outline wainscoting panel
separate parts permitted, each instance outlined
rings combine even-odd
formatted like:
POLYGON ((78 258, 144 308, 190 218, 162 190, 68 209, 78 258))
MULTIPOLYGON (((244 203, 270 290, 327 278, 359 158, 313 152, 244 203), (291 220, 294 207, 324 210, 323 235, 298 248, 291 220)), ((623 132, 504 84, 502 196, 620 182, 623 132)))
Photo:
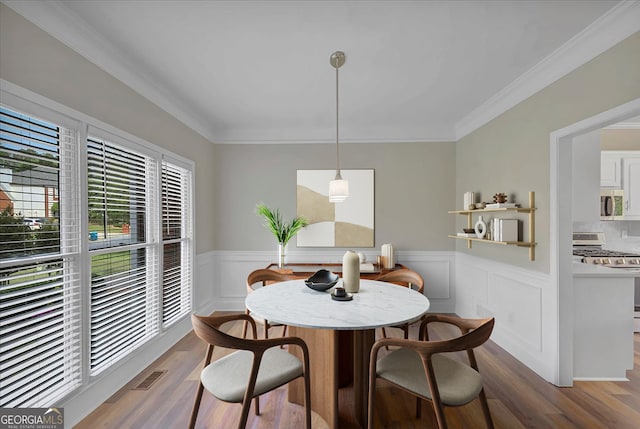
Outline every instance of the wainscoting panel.
MULTIPOLYGON (((276 252, 274 246, 274 251, 223 251, 209 252, 214 259, 206 262, 214 267, 214 273, 199 282, 198 288, 213 288, 214 309, 222 311, 240 311, 244 309, 244 302, 246 295, 246 289, 245 284, 247 275, 254 269, 266 267, 275 260, 276 252)), ((405 265, 419 272, 425 278, 425 295, 431 300, 431 312, 453 312, 455 295, 452 286, 453 271, 455 256, 454 252, 400 251, 396 253, 397 262, 405 265)), ((309 261, 330 263, 341 262, 345 250, 324 249, 320 250, 299 250, 287 253, 287 261, 292 263, 309 261)), ((379 253, 377 249, 363 252, 367 261, 375 261, 379 253)), ((195 296, 206 296, 208 292, 198 291, 195 296)), ((200 269, 204 273, 209 273, 208 269, 200 269)))
POLYGON ((452 280, 454 278, 455 252, 406 251, 403 251, 398 253, 398 262, 403 264, 419 273, 423 278, 425 282, 424 294, 428 297, 431 303, 429 312, 448 313, 452 313, 455 309, 455 291, 452 280))
MULTIPOLYGON (((551 323, 556 309, 547 304, 555 302, 548 274, 541 273, 476 257, 465 253, 418 251, 396 251, 397 261, 419 272, 425 278, 425 294, 431 301, 430 312, 455 313, 463 317, 496 317, 496 325, 491 339, 548 381, 553 381, 556 345, 554 328, 551 323)), ((275 245, 273 251, 215 251, 198 256, 197 284, 194 296, 196 309, 205 307, 210 311, 243 311, 246 294, 245 283, 247 274, 254 269, 265 267, 276 259, 275 245)), ((345 249, 298 250, 287 254, 288 262, 341 262, 345 249)), ((375 261, 380 251, 373 248, 364 252, 367 261, 375 261)))
POLYGON ((215 252, 207 252, 196 255, 196 259, 194 279, 193 309, 196 314, 209 314, 214 310, 215 296, 215 283, 216 270, 215 263, 216 261, 215 252))
POLYGON ((544 304, 555 301, 548 295, 551 294, 549 275, 472 256, 458 252, 455 266, 455 291, 456 297, 455 312, 462 317, 495 317, 496 323, 491 339, 548 381, 553 380, 556 344, 554 339, 556 336, 549 322, 556 309, 544 304))
POLYGON ((492 273, 489 282, 488 306, 494 310, 496 318, 508 322, 501 327, 512 336, 526 346, 538 352, 542 352, 542 313, 541 290, 540 286, 523 282, 518 279, 509 278, 499 273, 492 273))

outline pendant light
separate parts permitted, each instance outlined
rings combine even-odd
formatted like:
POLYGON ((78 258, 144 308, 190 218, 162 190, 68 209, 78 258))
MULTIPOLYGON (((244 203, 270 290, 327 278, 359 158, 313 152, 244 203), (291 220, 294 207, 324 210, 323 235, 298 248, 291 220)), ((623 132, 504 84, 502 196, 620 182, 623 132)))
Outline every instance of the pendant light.
POLYGON ((345 52, 337 51, 330 56, 330 63, 336 70, 336 175, 334 180, 330 181, 329 188, 329 202, 343 202, 347 198, 349 193, 348 188, 348 181, 343 179, 340 173, 339 158, 339 116, 338 77, 338 70, 345 62, 345 52))

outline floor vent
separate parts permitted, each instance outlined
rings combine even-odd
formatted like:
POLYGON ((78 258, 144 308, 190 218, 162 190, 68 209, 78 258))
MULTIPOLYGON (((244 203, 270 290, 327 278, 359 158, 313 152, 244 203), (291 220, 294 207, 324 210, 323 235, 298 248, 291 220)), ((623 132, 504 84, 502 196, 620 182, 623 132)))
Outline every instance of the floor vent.
POLYGON ((137 386, 132 390, 149 390, 160 378, 162 376, 168 371, 164 370, 159 370, 153 372, 148 376, 137 386))

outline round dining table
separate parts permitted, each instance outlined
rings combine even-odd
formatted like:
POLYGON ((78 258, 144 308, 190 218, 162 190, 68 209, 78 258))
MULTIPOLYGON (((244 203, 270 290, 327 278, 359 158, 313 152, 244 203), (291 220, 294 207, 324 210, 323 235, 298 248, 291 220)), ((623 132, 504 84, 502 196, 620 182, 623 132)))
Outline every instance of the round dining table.
MULTIPOLYGON (((301 337, 306 342, 310 352, 311 396, 312 409, 325 419, 330 428, 338 428, 338 384, 340 355, 353 355, 354 414, 361 427, 366 427, 367 411, 368 377, 369 354, 375 340, 375 329, 415 322, 428 311, 430 303, 425 295, 409 288, 385 282, 361 279, 359 291, 351 294, 352 300, 342 301, 333 299, 331 293, 335 287, 342 287, 341 278, 334 287, 326 291, 316 291, 306 286, 304 280, 294 280, 276 283, 257 289, 247 296, 245 303, 251 314, 274 323, 279 323, 289 326, 289 335, 301 337), (339 340, 339 331, 353 331, 353 344, 347 349, 339 340)), ((289 402, 303 404, 302 383, 293 382, 289 388, 289 402)), ((295 354, 300 353, 292 347, 291 352, 295 354)))

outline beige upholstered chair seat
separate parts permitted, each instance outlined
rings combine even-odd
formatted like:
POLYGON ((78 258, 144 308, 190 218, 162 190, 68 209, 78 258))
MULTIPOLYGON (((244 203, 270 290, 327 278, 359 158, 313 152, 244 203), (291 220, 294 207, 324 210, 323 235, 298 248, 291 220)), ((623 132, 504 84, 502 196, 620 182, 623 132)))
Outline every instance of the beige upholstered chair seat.
MULTIPOLYGON (((432 362, 441 400, 444 405, 455 406, 463 405, 470 402, 477 397, 483 387, 481 375, 468 365, 452 359, 441 354, 432 355, 432 362)), ((394 351, 379 360, 377 366, 377 376, 413 392, 418 395, 432 399, 424 368, 419 354, 413 350, 404 348, 394 351)))
MULTIPOLYGON (((243 400, 252 366, 253 360, 253 352, 241 350, 219 359, 204 368, 201 374, 201 381, 205 388, 217 398, 226 402, 239 403, 243 400)), ((279 348, 272 348, 265 352, 261 361, 254 392, 255 397, 287 383, 291 380, 303 375, 303 363, 287 351, 279 348)))
POLYGON ((439 429, 448 429, 443 407, 465 405, 478 397, 487 429, 494 429, 489 407, 475 355, 474 349, 481 346, 490 338, 495 322, 495 318, 477 319, 466 319, 451 315, 432 314, 425 317, 419 326, 419 340, 384 338, 375 342, 370 353, 369 378, 368 429, 373 429, 376 389, 376 380, 381 377, 393 385, 417 397, 416 408, 416 416, 420 419, 422 403, 425 399, 432 403, 439 429), (429 340, 428 324, 435 322, 447 324, 457 328, 460 334, 439 340, 429 340), (378 360, 379 350, 388 346, 400 347, 378 360), (451 359, 452 353, 465 352, 468 358, 464 360, 451 359))
POLYGON ((311 429, 310 384, 309 369, 309 354, 307 345, 301 338, 291 337, 257 340, 257 324, 249 314, 238 314, 203 316, 192 314, 191 319, 195 334, 208 345, 189 423, 189 429, 195 429, 196 422, 204 390, 208 391, 220 401, 242 404, 241 416, 236 428, 245 429, 252 400, 255 404, 255 414, 260 416, 259 396, 301 377, 304 383, 305 429, 311 429), (220 329, 224 324, 241 321, 251 329, 252 339, 240 338, 220 329), (212 362, 215 346, 234 351, 212 362), (281 348, 285 346, 300 349, 301 360, 281 348))

